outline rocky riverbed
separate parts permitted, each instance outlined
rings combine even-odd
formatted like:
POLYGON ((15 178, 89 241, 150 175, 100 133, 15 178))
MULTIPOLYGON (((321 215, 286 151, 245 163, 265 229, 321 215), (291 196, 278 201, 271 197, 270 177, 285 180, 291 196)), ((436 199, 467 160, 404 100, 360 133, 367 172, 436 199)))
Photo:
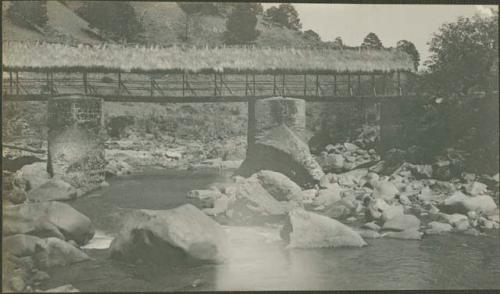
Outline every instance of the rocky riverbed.
MULTIPOLYGON (((168 263, 175 258, 181 264, 225 263, 231 236, 225 227, 276 227, 280 233, 276 236, 287 248, 326 248, 349 247, 365 250, 371 239, 396 239, 405 242, 420 242, 433 235, 464 235, 480 238, 499 231, 498 195, 499 183, 498 175, 479 175, 464 173, 442 181, 443 165, 431 166, 402 163, 390 172, 372 151, 361 151, 357 145, 330 146, 326 153, 355 158, 351 161, 360 165, 336 167, 334 171, 323 168, 326 173, 314 186, 300 186, 284 174, 269 170, 261 170, 247 177, 234 176, 222 181, 216 181, 206 188, 187 191, 177 204, 163 208, 153 205, 146 210, 125 208, 116 210, 110 205, 106 223, 116 223, 107 232, 114 240, 104 241, 112 259, 131 264, 168 263), (369 159, 369 165, 361 161, 369 159)), ((94 215, 85 215, 71 207, 84 195, 93 195, 87 191, 77 190, 59 179, 50 178, 45 169, 45 163, 41 161, 22 166, 17 172, 4 173, 4 214, 3 239, 7 250, 3 264, 4 291, 37 291, 50 277, 48 273, 54 269, 93 261, 85 246, 96 243, 103 235, 96 233, 96 225, 101 231, 104 222, 94 215)), ((154 162, 161 167, 181 167, 179 171, 200 175, 218 173, 238 166, 238 162, 215 160, 179 165, 186 153, 185 149, 160 149, 144 151, 121 142, 108 144, 108 176, 125 176, 154 162)), ((60 287, 48 291, 76 291, 71 285, 52 285, 60 287)), ((106 189, 107 184, 103 183, 100 187, 106 189)))

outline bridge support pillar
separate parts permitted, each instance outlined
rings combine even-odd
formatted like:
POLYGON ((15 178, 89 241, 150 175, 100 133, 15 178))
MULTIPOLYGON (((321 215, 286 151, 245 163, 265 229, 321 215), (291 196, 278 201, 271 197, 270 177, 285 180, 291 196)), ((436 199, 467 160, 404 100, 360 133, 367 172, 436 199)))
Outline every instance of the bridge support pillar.
POLYGON ((267 131, 277 126, 286 125, 295 134, 301 139, 304 140, 306 127, 306 100, 300 99, 276 97, 258 100, 255 104, 255 139, 259 138, 266 134, 267 131))
POLYGON ((103 100, 99 98, 76 95, 69 96, 49 98, 48 105, 48 170, 51 175, 62 178, 77 188, 91 188, 97 186, 105 179, 105 153, 103 127, 103 116, 102 112, 103 100))
POLYGON ((400 141, 401 131, 401 101, 395 101, 385 102, 381 104, 380 119, 380 153, 383 154, 392 148, 398 148, 398 142, 400 141))

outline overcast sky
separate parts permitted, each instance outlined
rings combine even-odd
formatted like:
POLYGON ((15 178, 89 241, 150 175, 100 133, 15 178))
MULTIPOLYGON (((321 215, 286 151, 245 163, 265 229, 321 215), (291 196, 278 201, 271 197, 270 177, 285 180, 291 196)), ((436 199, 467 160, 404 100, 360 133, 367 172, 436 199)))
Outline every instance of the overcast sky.
MULTIPOLYGON (((294 3, 303 25, 303 30, 311 29, 318 33, 324 41, 332 41, 336 36, 341 36, 346 45, 355 46, 360 45, 365 36, 370 32, 376 33, 385 47, 395 46, 398 40, 406 39, 414 43, 421 55, 421 60, 426 60, 429 54, 427 42, 430 41, 432 33, 437 32, 441 24, 454 21, 460 16, 471 16, 477 13, 490 14, 489 7, 495 6, 473 5, 390 5, 384 4, 380 5, 332 4, 306 4, 294 3)), ((265 9, 279 4, 263 3, 265 9)))

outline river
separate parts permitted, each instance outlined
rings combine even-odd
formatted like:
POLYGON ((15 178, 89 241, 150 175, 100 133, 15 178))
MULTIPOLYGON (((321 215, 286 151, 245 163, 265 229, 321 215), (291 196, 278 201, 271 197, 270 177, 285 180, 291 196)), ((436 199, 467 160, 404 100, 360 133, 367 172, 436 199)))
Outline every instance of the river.
MULTIPOLYGON (((455 234, 425 237, 420 241, 409 241, 385 239, 367 240, 369 246, 359 249, 288 249, 279 236, 279 225, 264 227, 224 227, 230 239, 230 257, 227 263, 217 265, 211 264, 192 266, 180 264, 154 265, 122 263, 109 258, 109 249, 84 249, 93 260, 66 267, 50 269, 51 279, 41 286, 47 288, 69 283, 81 291, 89 292, 100 291, 154 291, 273 290, 418 289, 500 289, 500 238, 497 231, 483 236, 471 236, 455 234)), ((77 209, 91 218, 104 244, 120 229, 121 222, 131 209, 166 209, 175 207, 187 202, 186 194, 189 190, 206 188, 212 183, 227 179, 228 175, 199 176, 167 172, 151 171, 144 174, 112 179, 109 187, 70 203, 77 209)))

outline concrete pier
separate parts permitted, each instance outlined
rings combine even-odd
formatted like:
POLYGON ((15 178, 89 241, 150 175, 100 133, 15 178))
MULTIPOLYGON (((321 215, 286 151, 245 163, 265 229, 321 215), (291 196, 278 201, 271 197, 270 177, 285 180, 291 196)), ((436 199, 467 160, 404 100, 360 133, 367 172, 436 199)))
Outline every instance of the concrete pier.
POLYGON ((72 96, 54 97, 50 98, 48 102, 48 164, 47 168, 51 176, 60 177, 74 186, 78 188, 83 187, 91 187, 100 184, 105 178, 105 153, 103 127, 102 99, 78 95, 70 95, 72 96))
POLYGON ((323 175, 321 168, 312 156, 305 140, 306 120, 306 102, 302 99, 275 97, 262 99, 249 103, 248 144, 247 157, 236 173, 243 176, 249 176, 261 170, 271 170, 283 173, 300 185, 307 186, 317 183, 323 175))

